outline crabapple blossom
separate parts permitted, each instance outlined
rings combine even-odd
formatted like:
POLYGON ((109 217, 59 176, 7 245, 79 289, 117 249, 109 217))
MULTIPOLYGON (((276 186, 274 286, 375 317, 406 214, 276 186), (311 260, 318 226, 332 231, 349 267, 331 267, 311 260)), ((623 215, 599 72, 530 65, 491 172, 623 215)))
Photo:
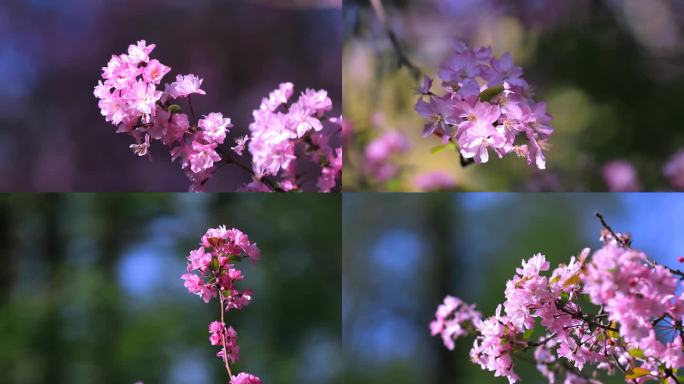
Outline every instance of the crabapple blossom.
POLYGON ((200 296, 205 303, 209 303, 213 297, 219 297, 220 315, 220 320, 211 322, 208 327, 210 344, 221 348, 216 355, 224 361, 226 369, 232 383, 260 383, 260 379, 253 375, 242 373, 233 376, 229 365, 236 363, 239 357, 239 347, 237 343, 237 333, 234 328, 227 326, 224 321, 224 312, 234 310, 240 310, 250 303, 252 295, 251 290, 239 290, 236 285, 240 281, 244 279, 242 271, 236 267, 238 262, 248 259, 256 263, 260 258, 260 251, 256 244, 251 242, 246 234, 235 228, 227 229, 224 225, 207 230, 200 240, 200 246, 190 252, 187 258, 187 272, 181 276, 185 286, 190 293, 200 296))
POLYGON ((232 127, 231 119, 220 113, 212 112, 196 120, 190 95, 207 95, 202 88, 203 80, 195 74, 177 75, 175 81, 161 85, 163 79, 172 69, 150 56, 156 47, 142 40, 129 46, 128 53, 112 56, 106 67, 102 68, 102 78, 93 90, 103 117, 117 127, 117 132, 129 134, 136 142, 129 147, 137 156, 150 156, 151 141, 159 141, 168 148, 172 161, 177 160, 191 182, 190 191, 201 191, 209 178, 213 176, 220 164, 234 164, 250 174, 251 181, 239 189, 257 191, 285 191, 302 189, 304 185, 316 185, 322 191, 329 191, 339 185, 341 155, 331 137, 342 128, 336 126, 341 119, 324 116, 332 110, 332 102, 326 91, 306 89, 290 107, 284 108, 295 89, 291 83, 284 83, 263 101, 260 109, 254 112, 254 121, 250 126, 251 135, 227 140, 233 147, 221 148, 228 138, 232 127), (321 171, 305 173, 319 178, 310 182, 298 170, 299 159, 307 159, 321 171), (252 156, 252 165, 244 164, 231 153, 241 157, 247 146, 252 156), (176 102, 187 104, 191 115, 186 114, 176 102), (280 180, 270 180, 277 175, 280 180))
MULTIPOLYGON (((279 178, 282 187, 286 190, 296 190, 301 189, 302 180, 299 174, 300 163, 298 158, 306 158, 321 170, 317 184, 322 191, 329 191, 336 184, 335 180, 339 177, 341 168, 334 165, 341 162, 341 151, 331 145, 331 136, 340 131, 339 118, 325 117, 332 109, 332 103, 325 90, 307 89, 300 94, 297 100, 287 105, 294 94, 294 84, 287 82, 282 84, 262 100, 259 109, 253 111, 254 120, 249 127, 251 133, 248 149, 252 156, 254 174, 258 177, 270 176, 279 178), (323 129, 326 125, 334 126, 331 135, 323 129)), ((240 142, 236 147, 240 148, 240 142)))
POLYGON ((453 351, 456 339, 469 335, 476 336, 469 356, 475 363, 512 383, 521 380, 515 370, 515 358, 531 352, 538 370, 550 383, 600 383, 598 371, 610 376, 621 373, 627 382, 653 382, 680 383, 677 372, 684 367, 683 335, 684 301, 681 288, 684 272, 658 264, 650 259, 645 253, 632 248, 629 236, 614 232, 597 213, 604 227, 601 238, 603 245, 593 253, 588 249, 552 270, 544 255, 536 254, 522 263, 511 280, 506 283, 504 302, 498 306, 494 316, 483 319, 473 305, 463 303, 460 299, 450 296, 439 306, 430 325, 431 335, 440 335, 445 346, 453 351))
POLYGON ((463 42, 456 42, 452 55, 443 62, 438 73, 444 93, 440 95, 431 91, 434 80, 426 75, 416 92, 420 95, 415 107, 419 115, 427 120, 423 132, 424 136, 436 135, 444 143, 452 142, 457 144, 462 158, 479 163, 489 162, 490 150, 500 158, 510 153, 526 158, 529 165, 542 169, 547 168, 544 153, 547 147, 547 140, 554 130, 550 124, 552 118, 546 111, 546 104, 535 102, 528 84, 522 77, 523 70, 514 64, 511 54, 506 53, 499 58, 493 56, 490 46, 470 50, 463 42))

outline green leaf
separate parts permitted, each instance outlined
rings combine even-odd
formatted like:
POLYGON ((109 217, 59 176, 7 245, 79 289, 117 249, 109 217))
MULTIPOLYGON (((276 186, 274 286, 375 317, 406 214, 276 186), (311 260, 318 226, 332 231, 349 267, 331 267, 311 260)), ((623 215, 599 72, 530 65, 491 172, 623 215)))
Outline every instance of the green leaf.
POLYGON ((645 376, 650 374, 650 370, 640 367, 634 367, 625 375, 625 379, 634 379, 645 376))
POLYGON ((213 269, 216 270, 219 268, 219 263, 217 258, 214 258, 212 262, 213 269))
POLYGON ((628 352, 630 355, 636 358, 644 358, 644 353, 642 350, 635 348, 634 349, 630 349, 628 352))
POLYGON ((488 88, 480 93, 479 97, 481 101, 489 101, 496 96, 500 94, 504 90, 503 86, 496 86, 488 88))
POLYGON ((453 142, 449 142, 449 143, 442 145, 436 146, 434 147, 430 150, 431 154, 436 154, 446 149, 456 150, 456 147, 454 143, 453 142))
POLYGON ((525 340, 529 340, 531 337, 534 331, 534 329, 530 329, 526 331, 523 336, 525 340))
POLYGON ((180 105, 174 104, 172 104, 168 106, 167 111, 171 113, 179 113, 182 111, 182 107, 180 105))

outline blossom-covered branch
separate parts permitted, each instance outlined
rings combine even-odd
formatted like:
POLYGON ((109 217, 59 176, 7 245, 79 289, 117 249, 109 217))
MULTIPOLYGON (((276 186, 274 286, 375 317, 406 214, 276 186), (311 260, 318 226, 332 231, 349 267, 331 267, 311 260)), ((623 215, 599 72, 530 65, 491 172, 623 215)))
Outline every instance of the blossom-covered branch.
POLYGON ((475 340, 470 355, 472 361, 513 383, 521 380, 515 371, 514 359, 533 349, 533 362, 550 383, 600 383, 601 375, 622 375, 627 383, 658 381, 672 384, 683 381, 676 375, 684 365, 684 298, 681 292, 683 275, 650 259, 645 253, 631 248, 630 236, 613 231, 601 215, 597 214, 602 224, 601 239, 604 246, 592 253, 588 248, 583 250, 567 264, 561 264, 548 274, 551 265, 541 253, 525 261, 506 285, 504 302, 498 306, 494 316, 485 319, 473 306, 449 295, 438 308, 430 327, 432 335, 440 335, 446 347, 453 350, 455 339, 474 334, 475 340))
POLYGON ((252 182, 241 187, 245 191, 283 191, 304 190, 314 184, 318 191, 328 192, 338 185, 342 162, 341 145, 333 146, 333 138, 340 130, 341 117, 326 116, 332 109, 332 102, 325 90, 306 89, 289 107, 287 103, 294 91, 293 83, 283 83, 261 102, 261 106, 253 112, 254 121, 250 126, 250 135, 234 138, 231 146, 224 148, 232 125, 231 120, 220 113, 210 113, 197 119, 192 103, 191 94, 206 95, 201 88, 203 80, 195 75, 177 75, 176 80, 158 89, 165 75, 172 69, 150 56, 156 45, 148 45, 144 40, 129 46, 127 54, 114 55, 103 70, 102 77, 93 93, 99 100, 99 107, 104 118, 117 127, 117 132, 129 134, 136 140, 129 148, 138 156, 149 156, 150 140, 157 140, 169 148, 172 160, 178 160, 191 182, 191 190, 200 191, 221 164, 234 164, 251 176, 252 182), (246 148, 252 156, 252 165, 246 165, 239 160, 246 148), (302 163, 308 163, 317 171, 306 174, 299 173, 302 163), (190 117, 177 102, 186 99, 189 109, 190 117))
POLYGON ((217 354, 223 361, 231 384, 260 384, 261 380, 256 376, 246 373, 232 374, 231 365, 237 361, 239 356, 239 347, 237 343, 237 333, 233 327, 226 327, 224 312, 234 310, 240 310, 250 303, 252 294, 251 290, 237 290, 236 283, 244 278, 241 270, 237 269, 236 264, 245 259, 249 259, 254 262, 260 260, 260 251, 256 244, 250 242, 248 236, 236 228, 227 229, 223 226, 209 229, 201 239, 200 247, 190 252, 188 258, 187 273, 180 276, 184 281, 184 285, 190 292, 200 296, 206 304, 217 295, 220 308, 220 320, 209 323, 210 341, 211 345, 220 346, 221 350, 217 354))

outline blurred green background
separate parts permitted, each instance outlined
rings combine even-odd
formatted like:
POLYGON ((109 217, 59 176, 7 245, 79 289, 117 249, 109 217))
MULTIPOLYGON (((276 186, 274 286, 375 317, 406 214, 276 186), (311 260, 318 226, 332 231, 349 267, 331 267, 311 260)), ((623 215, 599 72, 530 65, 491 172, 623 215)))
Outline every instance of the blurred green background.
POLYGON ((179 276, 185 272, 186 256, 208 227, 224 224, 242 229, 262 249, 262 262, 240 264, 246 276, 240 287, 254 289, 253 302, 242 311, 229 313, 226 321, 237 329, 241 355, 236 369, 259 375, 267 383, 341 383, 341 291, 341 199, 340 195, 180 194, 81 194, 11 195, 0 195, 0 360, 0 383, 132 383, 140 379, 146 383, 224 383, 228 380, 221 361, 214 356, 218 348, 209 345, 207 324, 219 316, 215 300, 208 305, 186 291, 179 276))
MULTIPOLYGON (((471 337, 457 340, 455 351, 449 352, 438 337, 431 337, 428 326, 445 295, 452 294, 476 305, 484 316, 491 316, 504 298, 505 282, 515 274, 515 267, 538 252, 545 254, 553 268, 561 262, 566 263, 584 247, 599 248, 600 225, 593 213, 601 210, 615 231, 632 233, 634 247, 643 250, 652 258, 669 266, 680 267, 676 258, 684 254, 684 200, 680 195, 664 193, 634 194, 535 194, 531 193, 407 194, 348 193, 343 196, 343 256, 342 305, 345 384, 458 383, 507 383, 506 379, 497 378, 469 361, 468 353, 473 341, 471 337)), ((516 369, 526 383, 547 383, 532 364, 516 360, 516 369)), ((624 379, 617 379, 605 383, 623 383, 624 379)))
POLYGON ((556 131, 551 137, 546 172, 536 171, 512 154, 479 166, 460 167, 457 154, 450 150, 432 156, 429 149, 440 144, 436 138, 422 139, 423 120, 414 112, 416 84, 406 69, 397 67, 397 58, 384 30, 379 24, 367 0, 345 0, 344 16, 343 73, 344 114, 353 128, 346 138, 344 184, 345 190, 415 190, 414 176, 428 171, 443 170, 455 176, 459 191, 603 191, 608 188, 601 177, 601 167, 611 160, 624 159, 636 167, 643 190, 663 190, 672 188, 662 173, 662 167, 671 155, 684 145, 681 110, 684 94, 684 1, 673 0, 383 0, 389 22, 410 59, 427 74, 435 76, 441 62, 450 55, 453 43, 461 39, 472 47, 491 45, 496 56, 511 51, 516 64, 523 68, 525 78, 536 91, 536 101, 547 101, 556 131), (405 169, 399 177, 386 183, 374 184, 363 175, 363 151, 368 142, 387 130, 396 130, 406 135, 412 145, 410 152, 394 160, 405 169))

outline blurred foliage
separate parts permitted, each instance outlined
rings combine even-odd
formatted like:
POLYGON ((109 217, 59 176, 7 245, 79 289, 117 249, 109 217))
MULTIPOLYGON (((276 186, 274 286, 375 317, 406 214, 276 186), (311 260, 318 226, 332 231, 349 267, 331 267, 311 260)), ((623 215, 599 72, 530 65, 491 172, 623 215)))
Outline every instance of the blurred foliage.
POLYGON ((511 52, 517 65, 522 66, 527 80, 536 91, 536 100, 547 102, 555 130, 547 160, 548 171, 535 171, 513 155, 481 165, 461 167, 456 153, 446 151, 432 156, 430 149, 440 143, 434 138, 421 138, 423 120, 414 112, 416 84, 406 69, 397 67, 397 56, 367 1, 345 1, 344 17, 343 78, 344 114, 353 128, 346 140, 344 182, 345 190, 413 190, 412 180, 415 175, 440 169, 455 174, 461 190, 508 191, 599 191, 607 188, 600 175, 601 167, 610 160, 625 159, 637 168, 642 186, 646 190, 671 189, 661 170, 668 158, 684 144, 679 111, 684 95, 684 42, 682 27, 684 23, 684 3, 671 0, 640 1, 636 0, 491 0, 473 1, 423 0, 384 1, 390 24, 411 60, 430 76, 436 75, 440 62, 450 54, 452 43, 460 39, 472 46, 491 45, 495 53, 511 52), (413 146, 412 152, 397 161, 405 169, 396 181, 381 186, 366 181, 361 167, 365 145, 381 132, 390 129, 400 131, 408 137, 413 146))
MULTIPOLYGON (((585 247, 598 248, 600 225, 592 213, 600 210, 616 230, 633 234, 634 246, 665 264, 675 267, 684 247, 684 241, 674 240, 684 228, 684 201, 675 194, 510 194, 488 193, 464 194, 404 194, 346 193, 343 199, 344 217, 343 228, 343 345, 346 383, 404 384, 408 383, 507 383, 506 379, 497 378, 469 361, 468 353, 472 344, 472 337, 456 341, 456 351, 449 352, 438 337, 430 337, 428 325, 446 293, 459 296, 465 301, 474 303, 485 316, 493 315, 497 305, 502 302, 506 281, 512 277, 521 262, 536 253, 544 253, 553 267, 566 262, 585 247)), ((517 360, 516 368, 525 383, 545 383, 533 365, 517 360)), ((606 383, 625 381, 616 379, 606 383)))
POLYGON ((236 368, 260 375, 266 383, 341 383, 340 344, 341 209, 339 195, 306 195, 73 194, 67 195, 1 195, 0 200, 0 232, 3 266, 0 270, 0 383, 132 383, 140 379, 146 383, 213 383, 226 381, 226 373, 220 360, 214 356, 218 348, 209 345, 207 323, 218 318, 217 301, 206 304, 186 291, 179 276, 185 272, 185 258, 207 228, 223 224, 243 229, 262 250, 263 260, 257 264, 241 264, 246 277, 240 286, 254 290, 253 301, 244 311, 228 313, 227 322, 237 329, 242 358, 236 368))

